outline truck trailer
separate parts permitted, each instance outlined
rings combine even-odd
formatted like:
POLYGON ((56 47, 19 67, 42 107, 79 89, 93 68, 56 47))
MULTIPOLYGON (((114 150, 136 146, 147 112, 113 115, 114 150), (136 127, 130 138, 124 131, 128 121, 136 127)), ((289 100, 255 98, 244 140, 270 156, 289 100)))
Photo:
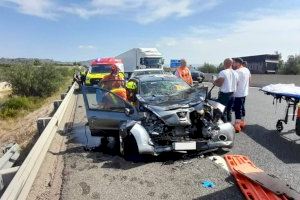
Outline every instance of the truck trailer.
POLYGON ((129 76, 131 75, 133 71, 137 69, 156 68, 162 68, 162 66, 164 62, 162 53, 161 53, 155 48, 133 48, 115 57, 115 58, 120 59, 121 59, 124 65, 124 72, 129 76))

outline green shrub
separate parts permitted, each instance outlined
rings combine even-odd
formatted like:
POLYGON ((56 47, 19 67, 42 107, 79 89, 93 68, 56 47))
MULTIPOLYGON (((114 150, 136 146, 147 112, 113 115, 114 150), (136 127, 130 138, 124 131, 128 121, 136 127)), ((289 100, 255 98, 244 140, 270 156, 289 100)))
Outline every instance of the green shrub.
POLYGON ((279 73, 286 74, 291 74, 295 75, 300 74, 300 55, 294 55, 296 56, 290 55, 292 56, 289 56, 286 62, 282 68, 281 66, 279 73))
POLYGON ((15 65, 10 67, 5 73, 5 79, 12 84, 12 90, 14 94, 22 96, 32 96, 45 97, 49 96, 59 89, 62 84, 69 78, 71 74, 70 69, 63 67, 58 67, 51 64, 43 64, 40 66, 35 66, 32 64, 21 64, 15 65))
POLYGON ((26 111, 31 111, 41 106, 42 105, 42 101, 40 98, 34 97, 21 97, 15 96, 17 97, 13 97, 7 100, 1 105, 0 110, 0 118, 4 119, 9 118, 15 117, 20 115, 26 111))
POLYGON ((204 63, 203 65, 199 67, 199 70, 205 73, 216 73, 218 72, 218 68, 217 67, 213 65, 208 63, 204 63))

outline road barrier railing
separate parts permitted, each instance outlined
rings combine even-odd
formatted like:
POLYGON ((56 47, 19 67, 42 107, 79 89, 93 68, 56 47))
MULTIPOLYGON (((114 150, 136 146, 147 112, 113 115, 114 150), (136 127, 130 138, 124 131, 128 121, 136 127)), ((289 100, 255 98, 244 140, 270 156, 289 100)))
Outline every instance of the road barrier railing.
POLYGON ((61 123, 68 106, 71 100, 74 95, 73 95, 75 87, 75 82, 69 89, 68 93, 65 96, 63 100, 42 133, 37 141, 22 164, 12 180, 1 197, 1 200, 5 200, 26 199, 28 195, 40 168, 48 150, 55 135, 61 126, 61 123))

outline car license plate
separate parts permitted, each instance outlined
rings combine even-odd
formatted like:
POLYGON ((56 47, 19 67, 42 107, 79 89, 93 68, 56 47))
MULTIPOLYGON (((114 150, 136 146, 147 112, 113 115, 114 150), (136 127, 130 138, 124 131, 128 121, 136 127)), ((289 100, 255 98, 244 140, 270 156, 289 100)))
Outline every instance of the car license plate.
POLYGON ((188 142, 174 142, 173 145, 173 149, 176 150, 180 151, 183 150, 196 150, 196 143, 195 141, 192 141, 188 142))

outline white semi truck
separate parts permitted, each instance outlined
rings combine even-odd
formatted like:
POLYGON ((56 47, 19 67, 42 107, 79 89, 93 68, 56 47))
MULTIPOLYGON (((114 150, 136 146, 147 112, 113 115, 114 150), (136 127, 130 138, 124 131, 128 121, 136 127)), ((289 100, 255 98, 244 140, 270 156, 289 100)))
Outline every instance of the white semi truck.
POLYGON ((124 72, 129 76, 131 75, 133 71, 137 69, 156 68, 161 68, 164 63, 163 56, 156 48, 134 48, 132 49, 127 51, 115 57, 115 58, 120 59, 121 59, 124 65, 124 72))

